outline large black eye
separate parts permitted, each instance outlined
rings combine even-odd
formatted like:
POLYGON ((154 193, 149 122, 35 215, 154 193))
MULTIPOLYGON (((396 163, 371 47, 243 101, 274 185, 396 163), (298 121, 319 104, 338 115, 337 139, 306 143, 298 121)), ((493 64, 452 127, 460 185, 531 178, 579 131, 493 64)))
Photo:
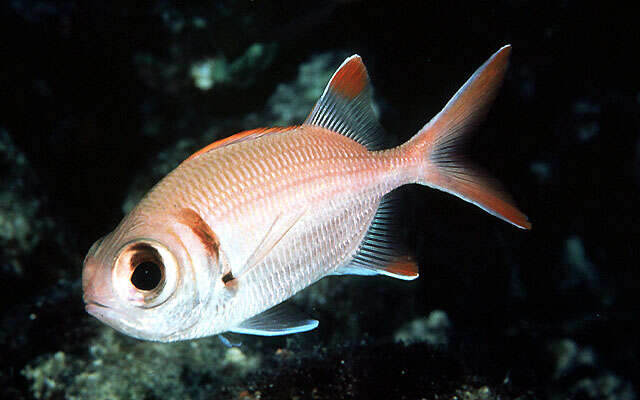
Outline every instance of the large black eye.
POLYGON ((145 261, 136 266, 131 277, 132 284, 139 290, 152 290, 159 286, 162 279, 162 271, 160 267, 156 262, 150 261, 145 261))

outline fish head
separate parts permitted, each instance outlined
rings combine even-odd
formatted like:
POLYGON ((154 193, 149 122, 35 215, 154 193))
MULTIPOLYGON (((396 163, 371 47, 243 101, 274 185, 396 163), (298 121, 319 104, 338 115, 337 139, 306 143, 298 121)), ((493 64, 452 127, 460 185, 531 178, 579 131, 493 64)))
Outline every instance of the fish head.
POLYGON ((128 223, 126 218, 115 231, 95 242, 85 257, 82 276, 83 296, 86 312, 122 333, 141 339, 157 341, 171 341, 201 336, 198 323, 212 296, 213 281, 217 274, 217 257, 208 250, 190 228, 179 222, 165 220, 161 223, 128 223))

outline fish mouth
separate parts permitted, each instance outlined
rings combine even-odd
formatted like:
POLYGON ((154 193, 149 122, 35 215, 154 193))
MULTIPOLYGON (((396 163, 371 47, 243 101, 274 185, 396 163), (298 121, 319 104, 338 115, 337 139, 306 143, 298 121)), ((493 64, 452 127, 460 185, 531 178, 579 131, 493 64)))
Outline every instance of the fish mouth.
MULTIPOLYGON (((103 323, 126 335, 141 339, 150 340, 150 337, 145 331, 140 329, 140 324, 138 319, 128 313, 124 310, 115 309, 109 306, 93 300, 85 299, 85 308, 86 312, 103 323)), ((162 340, 153 336, 151 340, 162 340)))
POLYGON ((110 321, 117 320, 120 314, 112 308, 106 305, 99 302, 93 300, 85 299, 85 310, 87 313, 100 320, 106 321, 110 321))
POLYGON ((86 312, 100 321, 125 334, 136 337, 141 337, 139 331, 137 318, 134 317, 124 310, 115 309, 112 307, 94 300, 84 297, 86 312))

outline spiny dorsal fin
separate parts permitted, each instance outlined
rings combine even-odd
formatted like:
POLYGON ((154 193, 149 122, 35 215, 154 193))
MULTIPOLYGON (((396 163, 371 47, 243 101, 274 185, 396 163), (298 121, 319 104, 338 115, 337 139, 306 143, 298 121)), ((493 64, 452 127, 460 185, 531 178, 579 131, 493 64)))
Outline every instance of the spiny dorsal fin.
POLYGON ((376 275, 380 274, 404 280, 412 280, 418 277, 418 267, 415 261, 410 258, 403 249, 399 236, 396 209, 399 203, 394 193, 384 196, 379 207, 357 252, 349 264, 337 270, 333 275, 376 275))
POLYGON ((367 71, 359 55, 353 55, 345 60, 332 77, 304 124, 322 127, 344 135, 365 146, 370 150, 380 149, 383 145, 383 130, 376 118, 372 107, 371 92, 367 71))
POLYGON ((215 149, 248 140, 255 139, 268 134, 287 131, 296 128, 294 127, 283 127, 265 128, 263 127, 237 133, 233 135, 216 141, 208 145, 189 156, 185 161, 195 158, 202 154, 206 153, 215 149))

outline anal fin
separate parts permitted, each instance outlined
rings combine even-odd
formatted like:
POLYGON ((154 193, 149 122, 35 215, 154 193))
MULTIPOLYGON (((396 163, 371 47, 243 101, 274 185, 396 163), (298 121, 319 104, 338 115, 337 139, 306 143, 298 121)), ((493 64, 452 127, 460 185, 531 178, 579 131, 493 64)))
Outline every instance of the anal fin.
POLYGON ((304 314, 288 304, 280 304, 244 321, 236 327, 229 330, 230 332, 263 336, 277 336, 305 332, 313 329, 317 327, 319 323, 317 320, 311 319, 304 314))
POLYGON ((419 276, 417 263, 409 257, 400 242, 395 212, 397 201, 393 192, 383 198, 357 252, 349 263, 335 271, 332 275, 384 275, 403 280, 413 280, 419 276))

